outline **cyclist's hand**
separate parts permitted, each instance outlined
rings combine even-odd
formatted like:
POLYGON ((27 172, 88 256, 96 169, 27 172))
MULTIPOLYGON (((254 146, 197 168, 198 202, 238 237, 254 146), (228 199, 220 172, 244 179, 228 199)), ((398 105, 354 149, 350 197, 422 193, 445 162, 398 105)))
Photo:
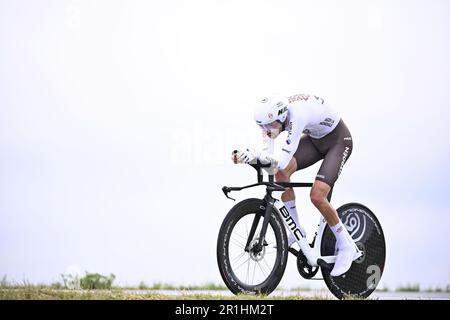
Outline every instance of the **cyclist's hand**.
POLYGON ((238 154, 238 158, 241 163, 245 163, 247 164, 255 161, 257 157, 254 150, 249 149, 245 149, 247 150, 242 151, 238 154))
POLYGON ((243 151, 236 151, 238 150, 233 151, 232 155, 232 159, 234 163, 245 163, 247 164, 255 160, 256 160, 257 156, 253 150, 247 149, 243 151))

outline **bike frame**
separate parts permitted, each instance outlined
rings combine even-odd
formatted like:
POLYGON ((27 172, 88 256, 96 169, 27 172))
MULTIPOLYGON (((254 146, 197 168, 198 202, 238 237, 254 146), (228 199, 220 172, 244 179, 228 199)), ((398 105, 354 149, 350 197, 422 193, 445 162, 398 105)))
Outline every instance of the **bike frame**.
POLYGON ((305 235, 301 234, 300 230, 297 227, 289 212, 282 201, 277 199, 275 199, 273 207, 283 221, 286 227, 295 238, 301 250, 307 259, 310 266, 315 267, 319 266, 320 260, 324 261, 328 264, 334 264, 337 256, 322 256, 320 252, 322 236, 324 231, 327 224, 325 219, 322 216, 320 219, 316 236, 313 247, 311 248, 307 240, 305 235))

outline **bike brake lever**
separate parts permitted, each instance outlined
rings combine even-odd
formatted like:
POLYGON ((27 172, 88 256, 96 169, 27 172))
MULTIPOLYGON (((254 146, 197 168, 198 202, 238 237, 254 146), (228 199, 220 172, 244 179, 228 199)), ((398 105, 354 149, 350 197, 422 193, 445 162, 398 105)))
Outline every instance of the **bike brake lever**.
POLYGON ((234 201, 237 201, 229 196, 228 195, 229 192, 231 191, 229 187, 224 186, 222 189, 222 190, 226 197, 234 201))

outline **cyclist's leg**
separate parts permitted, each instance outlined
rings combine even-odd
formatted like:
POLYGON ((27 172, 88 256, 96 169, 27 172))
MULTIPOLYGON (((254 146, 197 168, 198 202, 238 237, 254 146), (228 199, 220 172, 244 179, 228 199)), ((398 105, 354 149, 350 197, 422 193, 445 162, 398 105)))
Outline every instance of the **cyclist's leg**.
MULTIPOLYGON (((293 188, 287 188, 282 194, 281 198, 287 209, 295 224, 299 229, 302 235, 302 236, 306 237, 306 230, 302 226, 299 221, 295 201, 295 194, 293 188)), ((276 173, 275 177, 277 182, 290 182, 290 177, 297 169, 297 162, 294 156, 290 161, 287 166, 284 170, 280 170, 276 173)), ((288 247, 290 247, 295 243, 296 239, 293 234, 288 231, 288 247)))
POLYGON ((297 171, 308 167, 314 164, 324 158, 324 153, 320 152, 314 144, 311 137, 307 135, 303 135, 300 140, 299 145, 296 152, 295 151, 294 157, 297 163, 297 171))
MULTIPOLYGON (((310 166, 323 158, 323 156, 317 149, 314 145, 309 136, 303 135, 300 140, 298 148, 293 157, 290 161, 287 167, 283 170, 279 170, 275 176, 277 182, 290 182, 290 178, 292 174, 296 171, 310 166)), ((283 202, 295 200, 295 194, 293 188, 287 188, 287 190, 283 193, 281 198, 283 202)))
MULTIPOLYGON (((281 170, 278 170, 275 176, 277 182, 290 182, 290 178, 292 174, 296 171, 297 165, 296 159, 292 158, 285 169, 281 170)), ((293 188, 287 188, 282 194, 281 198, 283 202, 289 201, 295 199, 295 194, 293 188)))
POLYGON ((336 225, 339 221, 338 215, 335 209, 331 205, 328 200, 328 195, 339 175, 342 167, 349 157, 349 153, 345 153, 345 146, 337 146, 332 148, 331 148, 325 157, 319 170, 316 176, 316 179, 311 190, 310 197, 312 202, 315 206, 322 214, 330 226, 336 225))
POLYGON ((344 165, 351 155, 353 146, 351 134, 342 120, 340 122, 333 132, 321 139, 316 140, 312 140, 313 144, 317 147, 318 150, 326 151, 326 154, 316 177, 316 180, 311 191, 310 195, 312 203, 317 207, 331 227, 337 224, 339 220, 336 210, 331 206, 327 198, 330 191, 340 174, 344 165))
MULTIPOLYGON (((316 148, 313 144, 310 137, 304 134, 300 140, 298 148, 293 157, 290 161, 286 169, 278 171, 276 177, 276 181, 290 182, 290 176, 296 171, 308 167, 323 158, 323 156, 316 148)), ((282 200, 285 204, 291 216, 303 235, 306 236, 306 230, 302 226, 299 220, 295 202, 295 194, 293 188, 288 188, 282 195, 282 200)), ((295 237, 291 233, 288 240, 289 248, 295 241, 295 237)))
POLYGON ((319 210, 327 221, 336 238, 338 253, 335 265, 331 273, 332 276, 339 276, 348 271, 351 266, 352 262, 358 255, 358 251, 351 237, 340 220, 336 211, 331 205, 327 198, 328 194, 341 172, 352 151, 352 138, 346 126, 342 123, 339 127, 336 133, 325 139, 321 139, 317 141, 318 149, 327 148, 328 150, 323 162, 316 177, 311 193, 311 199, 313 203, 319 210), (335 145, 330 145, 333 140, 335 145))

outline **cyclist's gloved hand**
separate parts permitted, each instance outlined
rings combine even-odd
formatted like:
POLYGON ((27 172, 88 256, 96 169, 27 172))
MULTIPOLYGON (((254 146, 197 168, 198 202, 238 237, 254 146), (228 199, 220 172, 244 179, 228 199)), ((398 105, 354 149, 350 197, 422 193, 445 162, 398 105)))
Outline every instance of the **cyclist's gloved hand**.
POLYGON ((238 162, 241 163, 245 163, 247 164, 253 162, 257 159, 257 154, 254 150, 248 149, 245 150, 240 152, 239 152, 237 156, 238 156, 238 162))
POLYGON ((245 151, 241 151, 235 150, 232 153, 232 160, 235 164, 240 163, 246 163, 246 164, 254 162, 258 159, 260 160, 262 164, 272 163, 271 164, 271 168, 276 168, 278 164, 278 160, 271 154, 268 154, 267 152, 255 150, 253 149, 246 149, 245 151))

